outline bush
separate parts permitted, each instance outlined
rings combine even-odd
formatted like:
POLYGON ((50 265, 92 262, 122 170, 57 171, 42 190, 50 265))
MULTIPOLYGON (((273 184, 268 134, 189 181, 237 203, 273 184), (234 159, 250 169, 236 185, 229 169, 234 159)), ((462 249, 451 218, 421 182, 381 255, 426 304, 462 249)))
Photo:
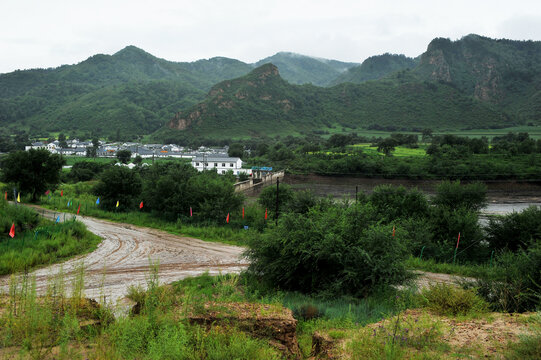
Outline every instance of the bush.
MULTIPOLYGON (((258 202, 263 208, 267 208, 271 218, 274 218, 275 214, 276 206, 276 197, 277 191, 275 185, 271 185, 263 189, 259 195, 258 202)), ((289 202, 294 198, 294 192, 289 185, 285 184, 279 185, 278 198, 278 209, 279 213, 284 212, 289 205, 289 202)))
POLYGON ((123 166, 114 166, 104 171, 99 182, 93 189, 94 194, 100 197, 100 207, 109 210, 114 210, 118 201, 119 204, 118 209, 121 211, 127 211, 135 208, 140 201, 140 197, 142 186, 141 178, 138 173, 123 166))
POLYGON ((403 261, 407 253, 399 236, 392 237, 392 226, 370 226, 374 221, 374 210, 369 204, 356 204, 352 206, 334 206, 325 208, 313 207, 305 214, 285 214, 280 220, 279 224, 266 233, 251 240, 248 255, 251 261, 249 271, 261 277, 270 284, 289 290, 295 290, 307 293, 349 294, 356 296, 365 295, 378 286, 384 284, 396 284, 405 279, 406 273, 403 261))
POLYGON ((427 215, 429 207, 425 195, 416 189, 408 190, 402 186, 380 185, 375 188, 369 199, 374 206, 379 215, 387 221, 392 221, 399 218, 406 217, 422 217, 427 215))
POLYGON ((457 259, 473 262, 486 262, 490 257, 490 250, 486 243, 482 241, 484 237, 481 227, 480 227, 477 213, 466 208, 458 208, 436 207, 431 209, 429 221, 432 227, 433 239, 432 243, 425 250, 427 255, 440 261, 447 262, 452 261, 457 242, 458 234, 460 233, 460 242, 457 254, 457 259))
POLYGON ((539 310, 541 305, 541 242, 538 242, 527 250, 520 250, 515 253, 509 252, 500 253, 495 260, 495 271, 479 278, 476 284, 479 294, 485 298, 492 306, 496 311, 521 312, 526 311, 539 310))
POLYGON ((496 218, 489 219, 489 224, 487 228, 488 238, 492 249, 506 249, 512 251, 516 251, 520 249, 526 249, 537 241, 541 240, 541 208, 532 206, 519 213, 514 213, 496 218))
POLYGON ((473 289, 462 289, 453 285, 443 284, 437 284, 429 287, 421 292, 426 307, 441 315, 471 315, 471 314, 487 312, 489 307, 487 302, 477 295, 473 289))
POLYGON ((436 187, 436 195, 431 202, 437 206, 451 208, 458 208, 463 207, 472 211, 478 211, 486 205, 486 194, 487 188, 485 184, 481 183, 474 183, 466 185, 461 185, 460 181, 451 182, 449 181, 444 181, 436 187))

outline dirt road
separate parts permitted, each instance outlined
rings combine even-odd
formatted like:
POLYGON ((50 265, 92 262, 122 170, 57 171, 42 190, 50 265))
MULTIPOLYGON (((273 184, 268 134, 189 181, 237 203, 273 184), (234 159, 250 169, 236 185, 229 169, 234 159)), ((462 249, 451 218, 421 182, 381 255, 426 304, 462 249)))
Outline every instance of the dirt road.
MULTIPOLYGON (((130 285, 141 285, 145 288, 150 270, 150 261, 159 263, 159 283, 169 283, 183 278, 208 272, 212 275, 223 273, 239 272, 249 264, 242 256, 243 248, 219 243, 207 242, 192 238, 173 235, 162 231, 126 224, 116 223, 90 217, 77 216, 77 220, 83 222, 90 231, 100 236, 103 240, 94 252, 74 258, 62 263, 49 266, 32 272, 36 279, 38 293, 45 292, 51 276, 58 274, 62 266, 68 292, 78 266, 83 262, 85 269, 85 296, 99 301, 101 296, 105 295, 108 303, 115 302, 125 296, 130 285)), ((8 289, 9 276, 1 276, 0 281, 0 293, 6 293, 8 289)), ((39 212, 52 219, 55 213, 40 208, 39 212)), ((66 220, 74 216, 66 213, 66 220)))

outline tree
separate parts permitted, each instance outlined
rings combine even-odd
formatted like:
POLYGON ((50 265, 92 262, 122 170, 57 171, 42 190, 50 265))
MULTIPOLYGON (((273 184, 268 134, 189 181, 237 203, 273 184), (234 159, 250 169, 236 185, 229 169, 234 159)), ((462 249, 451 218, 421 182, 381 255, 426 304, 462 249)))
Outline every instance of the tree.
POLYGON ((60 133, 58 137, 59 142, 59 146, 64 149, 69 147, 68 146, 66 139, 66 136, 62 133, 60 133))
POLYGON ((231 157, 242 157, 244 152, 244 148, 242 144, 238 143, 234 143, 229 146, 228 155, 231 157))
POLYGON ((130 150, 119 150, 118 152, 117 150, 117 155, 116 155, 118 159, 121 163, 126 164, 128 163, 131 157, 131 153, 132 154, 130 150))
POLYGON ((141 156, 139 155, 138 155, 134 158, 133 163, 139 166, 141 165, 143 160, 141 156))
POLYGON ((377 148, 378 152, 383 152, 386 156, 390 156, 393 151, 394 151, 396 146, 396 142, 394 139, 390 138, 386 138, 382 140, 377 144, 377 148))
POLYGON ((425 142, 428 138, 432 139, 433 134, 433 130, 429 128, 426 128, 421 131, 422 136, 422 141, 425 142))
POLYGON ((94 194, 101 198, 100 202, 101 206, 107 210, 112 210, 116 208, 117 200, 121 211, 135 209, 140 200, 139 198, 142 188, 142 182, 139 174, 135 171, 122 166, 114 166, 105 170, 102 175, 100 180, 93 190, 94 194))
POLYGON ((15 184, 19 192, 32 194, 32 202, 36 201, 40 195, 50 188, 54 189, 60 181, 61 169, 65 162, 59 154, 52 154, 48 151, 44 149, 31 149, 28 151, 18 151, 10 154, 2 160, 1 166, 2 168, 2 174, 1 178, 3 182, 15 184))

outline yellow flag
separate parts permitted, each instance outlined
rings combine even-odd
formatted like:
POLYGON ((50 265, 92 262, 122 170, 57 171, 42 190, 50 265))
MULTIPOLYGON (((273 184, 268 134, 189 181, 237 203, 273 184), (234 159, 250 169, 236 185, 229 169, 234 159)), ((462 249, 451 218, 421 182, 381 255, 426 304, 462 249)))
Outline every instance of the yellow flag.
POLYGON ((19 203, 21 202, 20 197, 20 193, 18 193, 17 200, 18 204, 19 203))
POLYGON ((116 206, 117 208, 119 205, 119 201, 117 201, 116 206))

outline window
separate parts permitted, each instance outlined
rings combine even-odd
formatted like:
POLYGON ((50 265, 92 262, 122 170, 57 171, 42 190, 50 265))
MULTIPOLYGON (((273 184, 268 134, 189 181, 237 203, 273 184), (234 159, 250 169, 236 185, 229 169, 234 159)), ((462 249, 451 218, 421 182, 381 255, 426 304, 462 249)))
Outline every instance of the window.
POLYGON ((230 167, 233 167, 234 166, 232 162, 230 165, 230 167))
POLYGON ((205 166, 208 166, 208 163, 205 163, 205 166))
POLYGON ((225 163, 222 163, 222 167, 225 167, 226 166, 225 163))
POLYGON ((219 165, 216 163, 214 163, 214 166, 217 167, 219 165))
POLYGON ((222 170, 222 174, 225 174, 227 172, 224 170, 222 170))
POLYGON ((199 166, 199 162, 196 162, 196 166, 199 166))

